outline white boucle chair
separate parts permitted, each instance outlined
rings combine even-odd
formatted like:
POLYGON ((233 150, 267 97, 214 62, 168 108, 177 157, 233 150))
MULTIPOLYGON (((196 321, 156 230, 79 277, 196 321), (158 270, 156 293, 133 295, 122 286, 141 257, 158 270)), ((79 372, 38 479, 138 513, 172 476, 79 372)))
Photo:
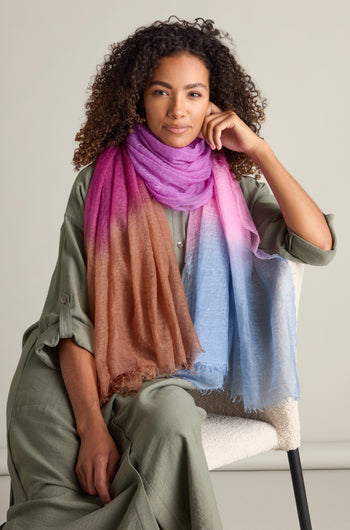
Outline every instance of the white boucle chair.
MULTIPOLYGON (((209 469, 213 470, 242 459, 270 450, 280 450, 287 451, 301 530, 312 530, 298 448, 300 444, 300 429, 298 407, 297 401, 290 401, 280 406, 258 412, 245 412, 242 402, 232 402, 227 393, 214 391, 207 394, 202 394, 198 391, 192 391, 196 404, 207 411, 207 417, 202 427, 202 441, 209 469)), ((295 287, 295 297, 296 309, 298 309, 304 265, 290 261, 295 287)), ((14 502, 11 488, 10 505, 14 502)))
MULTIPOLYGON (((193 391, 192 394, 197 405, 207 410, 207 417, 202 427, 202 441, 209 469, 213 470, 241 459, 270 450, 280 450, 287 451, 301 530, 311 530, 311 525, 298 448, 300 444, 300 429, 298 407, 297 401, 292 400, 278 406, 258 412, 245 412, 242 402, 232 402, 226 392, 218 391, 202 394, 198 391, 193 391)), ((295 300, 297 310, 299 305, 300 292, 304 267, 301 263, 290 262, 295 288, 295 300)))

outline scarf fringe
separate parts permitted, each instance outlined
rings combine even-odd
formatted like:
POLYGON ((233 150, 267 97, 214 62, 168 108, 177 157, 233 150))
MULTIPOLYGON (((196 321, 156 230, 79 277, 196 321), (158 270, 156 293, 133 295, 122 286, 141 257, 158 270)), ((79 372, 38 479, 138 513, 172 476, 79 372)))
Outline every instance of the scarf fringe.
MULTIPOLYGON (((276 402, 267 405, 263 407, 255 407, 244 404, 243 394, 231 394, 230 392, 229 397, 232 404, 241 404, 245 413, 252 414, 259 414, 274 410, 274 409, 281 408, 292 402, 298 402, 301 397, 292 395, 284 398, 276 402)), ((223 387, 204 389, 197 388, 196 390, 202 395, 210 395, 219 392, 223 394, 227 397, 227 386, 223 386, 223 387)))
MULTIPOLYGON (((256 407, 245 405, 244 403, 243 394, 232 394, 228 392, 228 388, 225 384, 223 387, 211 388, 196 388, 196 391, 200 393, 201 395, 206 396, 222 394, 225 398, 229 397, 230 401, 233 405, 240 405, 245 414, 255 414, 259 415, 278 408, 282 408, 288 404, 294 402, 298 402, 300 398, 297 396, 292 395, 288 397, 282 399, 278 401, 267 405, 263 407, 256 407)), ((222 415, 226 415, 230 416, 230 414, 224 414, 221 412, 216 412, 217 414, 222 415)), ((236 416, 240 417, 239 412, 236 416)))
POLYGON ((260 407, 255 407, 245 403, 243 393, 233 392, 230 386, 227 382, 228 373, 227 369, 228 369, 227 365, 207 365, 197 361, 195 364, 195 370, 190 374, 186 374, 186 379, 188 379, 195 384, 197 390, 203 395, 209 395, 215 393, 221 392, 228 396, 232 404, 236 404, 241 403, 245 413, 262 413, 266 411, 285 406, 289 401, 298 401, 300 397, 298 391, 276 401, 264 401, 264 405, 260 407), (218 378, 222 378, 222 374, 226 372, 222 384, 213 384, 212 381, 216 381, 218 378), (211 381, 210 386, 200 386, 206 384, 205 381, 211 381), (190 375, 199 375, 199 378, 194 378, 190 375))
POLYGON ((105 392, 103 392, 99 384, 100 407, 102 407, 110 398, 113 394, 117 393, 125 397, 137 394, 145 381, 154 380, 159 376, 170 378, 171 377, 176 377, 180 371, 185 370, 194 375, 197 373, 194 370, 194 363, 199 354, 203 353, 203 349, 190 353, 187 357, 187 361, 180 366, 165 371, 154 366, 141 370, 135 370, 125 373, 120 374, 110 381, 105 392))

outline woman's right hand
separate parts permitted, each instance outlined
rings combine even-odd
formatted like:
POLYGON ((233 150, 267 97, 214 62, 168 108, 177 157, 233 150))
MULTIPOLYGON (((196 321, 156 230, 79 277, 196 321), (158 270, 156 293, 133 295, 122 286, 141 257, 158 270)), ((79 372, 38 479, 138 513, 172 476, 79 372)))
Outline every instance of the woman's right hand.
POLYGON ((62 375, 72 406, 76 423, 77 432, 81 442, 76 468, 77 475, 83 490, 90 495, 99 495, 103 503, 106 504, 111 501, 109 489, 117 469, 120 458, 120 454, 108 430, 101 412, 97 386, 97 379, 95 359, 89 352, 75 343, 73 339, 61 339, 59 346, 59 358, 62 375))
POLYGON ((105 424, 92 425, 82 434, 80 434, 81 443, 76 468, 76 472, 82 488, 87 493, 91 495, 99 495, 104 505, 109 503, 111 500, 109 489, 116 472, 120 458, 120 454, 105 424))

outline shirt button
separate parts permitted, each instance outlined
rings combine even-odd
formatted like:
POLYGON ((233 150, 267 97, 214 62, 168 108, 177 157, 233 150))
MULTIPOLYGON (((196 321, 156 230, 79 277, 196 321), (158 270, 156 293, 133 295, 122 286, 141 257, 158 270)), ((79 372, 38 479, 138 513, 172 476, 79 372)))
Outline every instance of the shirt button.
POLYGON ((65 304, 67 301, 67 297, 66 296, 62 296, 60 301, 61 301, 62 304, 65 304))
POLYGON ((181 241, 180 240, 177 244, 177 246, 180 250, 181 249, 184 247, 184 243, 181 241))

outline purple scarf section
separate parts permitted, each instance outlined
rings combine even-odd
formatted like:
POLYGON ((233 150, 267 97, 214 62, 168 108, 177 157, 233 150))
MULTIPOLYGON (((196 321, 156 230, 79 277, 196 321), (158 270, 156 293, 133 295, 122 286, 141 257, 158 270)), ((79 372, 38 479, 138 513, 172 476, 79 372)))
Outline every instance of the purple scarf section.
POLYGON ((136 171, 143 179, 152 196, 159 202, 173 209, 187 211, 195 209, 207 203, 212 196, 214 183, 212 171, 211 156, 211 149, 203 140, 197 139, 185 148, 176 148, 168 146, 160 141, 144 126, 136 125, 134 133, 129 135, 126 140, 128 154, 133 163, 136 171))

